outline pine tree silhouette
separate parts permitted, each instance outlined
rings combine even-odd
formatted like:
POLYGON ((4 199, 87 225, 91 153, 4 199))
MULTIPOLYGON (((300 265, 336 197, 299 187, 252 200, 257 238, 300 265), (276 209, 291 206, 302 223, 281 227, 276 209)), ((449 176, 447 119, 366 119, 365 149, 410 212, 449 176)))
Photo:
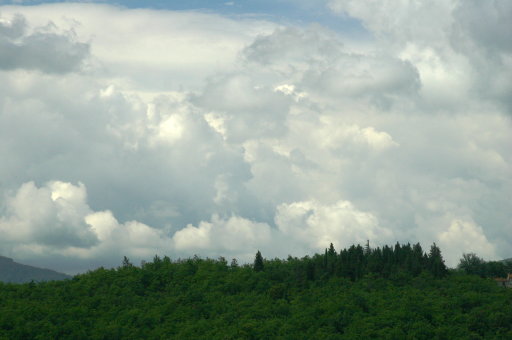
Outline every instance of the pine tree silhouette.
POLYGON ((254 270, 257 271, 262 271, 264 268, 263 258, 260 251, 258 250, 255 257, 254 264, 254 270))

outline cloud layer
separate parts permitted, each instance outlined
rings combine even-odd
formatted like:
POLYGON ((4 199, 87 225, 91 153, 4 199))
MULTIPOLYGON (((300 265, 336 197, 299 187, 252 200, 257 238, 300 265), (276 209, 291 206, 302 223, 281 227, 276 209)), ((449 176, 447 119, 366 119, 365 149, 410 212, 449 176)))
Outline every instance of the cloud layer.
POLYGON ((88 44, 74 41, 72 32, 57 33, 53 31, 52 25, 39 28, 27 35, 27 24, 25 18, 21 15, 14 15, 10 21, 0 22, 0 48, 2 52, 0 55, 0 68, 7 70, 20 69, 39 70, 43 72, 54 73, 67 73, 78 69, 89 54, 89 48, 88 44))
POLYGON ((369 240, 374 246, 392 242, 437 242, 443 248, 449 265, 454 265, 463 252, 476 252, 487 258, 510 257, 512 171, 511 134, 512 47, 506 33, 512 14, 507 1, 475 2, 392 3, 386 1, 367 3, 348 0, 333 0, 326 4, 334 13, 360 19, 370 38, 360 39, 316 25, 298 27, 246 17, 229 18, 213 13, 131 10, 104 5, 66 4, 0 8, 0 179, 1 204, 0 217, 0 254, 73 273, 100 265, 117 266, 124 254, 136 262, 158 253, 175 257, 192 255, 237 257, 249 262, 258 248, 267 257, 312 254, 333 243, 337 248, 369 240))

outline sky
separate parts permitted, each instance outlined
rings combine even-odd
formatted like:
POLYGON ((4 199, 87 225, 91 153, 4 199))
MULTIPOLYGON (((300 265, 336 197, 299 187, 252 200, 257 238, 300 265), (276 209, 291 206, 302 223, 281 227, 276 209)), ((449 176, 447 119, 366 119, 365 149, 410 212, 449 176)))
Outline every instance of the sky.
POLYGON ((358 0, 200 1, 120 1, 114 2, 0 1, 0 254, 21 262, 73 274, 97 268, 120 266, 124 255, 136 264, 165 254, 174 259, 193 256, 234 258, 250 263, 259 249, 266 258, 310 255, 324 250, 332 242, 336 249, 369 242, 371 246, 419 241, 426 251, 434 241, 441 249, 447 264, 455 267, 463 253, 473 252, 489 261, 512 257, 512 4, 507 0, 362 1, 358 0))

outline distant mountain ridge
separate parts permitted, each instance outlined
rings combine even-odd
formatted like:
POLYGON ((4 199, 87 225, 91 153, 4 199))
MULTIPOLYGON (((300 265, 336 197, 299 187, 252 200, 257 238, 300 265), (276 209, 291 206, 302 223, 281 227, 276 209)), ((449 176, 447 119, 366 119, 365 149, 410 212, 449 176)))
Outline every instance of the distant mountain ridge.
POLYGON ((34 281, 44 281, 61 280, 71 278, 71 276, 51 270, 35 267, 14 262, 14 260, 8 257, 0 256, 0 281, 7 283, 24 283, 34 281))

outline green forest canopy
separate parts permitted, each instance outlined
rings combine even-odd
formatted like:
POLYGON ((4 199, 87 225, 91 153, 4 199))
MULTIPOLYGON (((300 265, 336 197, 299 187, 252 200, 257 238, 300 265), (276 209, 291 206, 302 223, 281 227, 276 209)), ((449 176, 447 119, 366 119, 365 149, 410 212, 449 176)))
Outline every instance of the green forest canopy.
POLYGON ((18 285, 0 283, 0 339, 280 339, 512 339, 512 289, 499 288, 493 280, 467 274, 464 270, 450 270, 446 268, 440 250, 434 243, 426 253, 420 245, 398 244, 391 247, 373 248, 355 245, 337 252, 332 244, 323 254, 287 259, 264 259, 260 252, 253 264, 239 265, 236 260, 229 264, 224 258, 212 259, 193 258, 173 260, 156 256, 153 260, 138 267, 131 264, 127 257, 117 269, 100 268, 67 280, 18 285))

